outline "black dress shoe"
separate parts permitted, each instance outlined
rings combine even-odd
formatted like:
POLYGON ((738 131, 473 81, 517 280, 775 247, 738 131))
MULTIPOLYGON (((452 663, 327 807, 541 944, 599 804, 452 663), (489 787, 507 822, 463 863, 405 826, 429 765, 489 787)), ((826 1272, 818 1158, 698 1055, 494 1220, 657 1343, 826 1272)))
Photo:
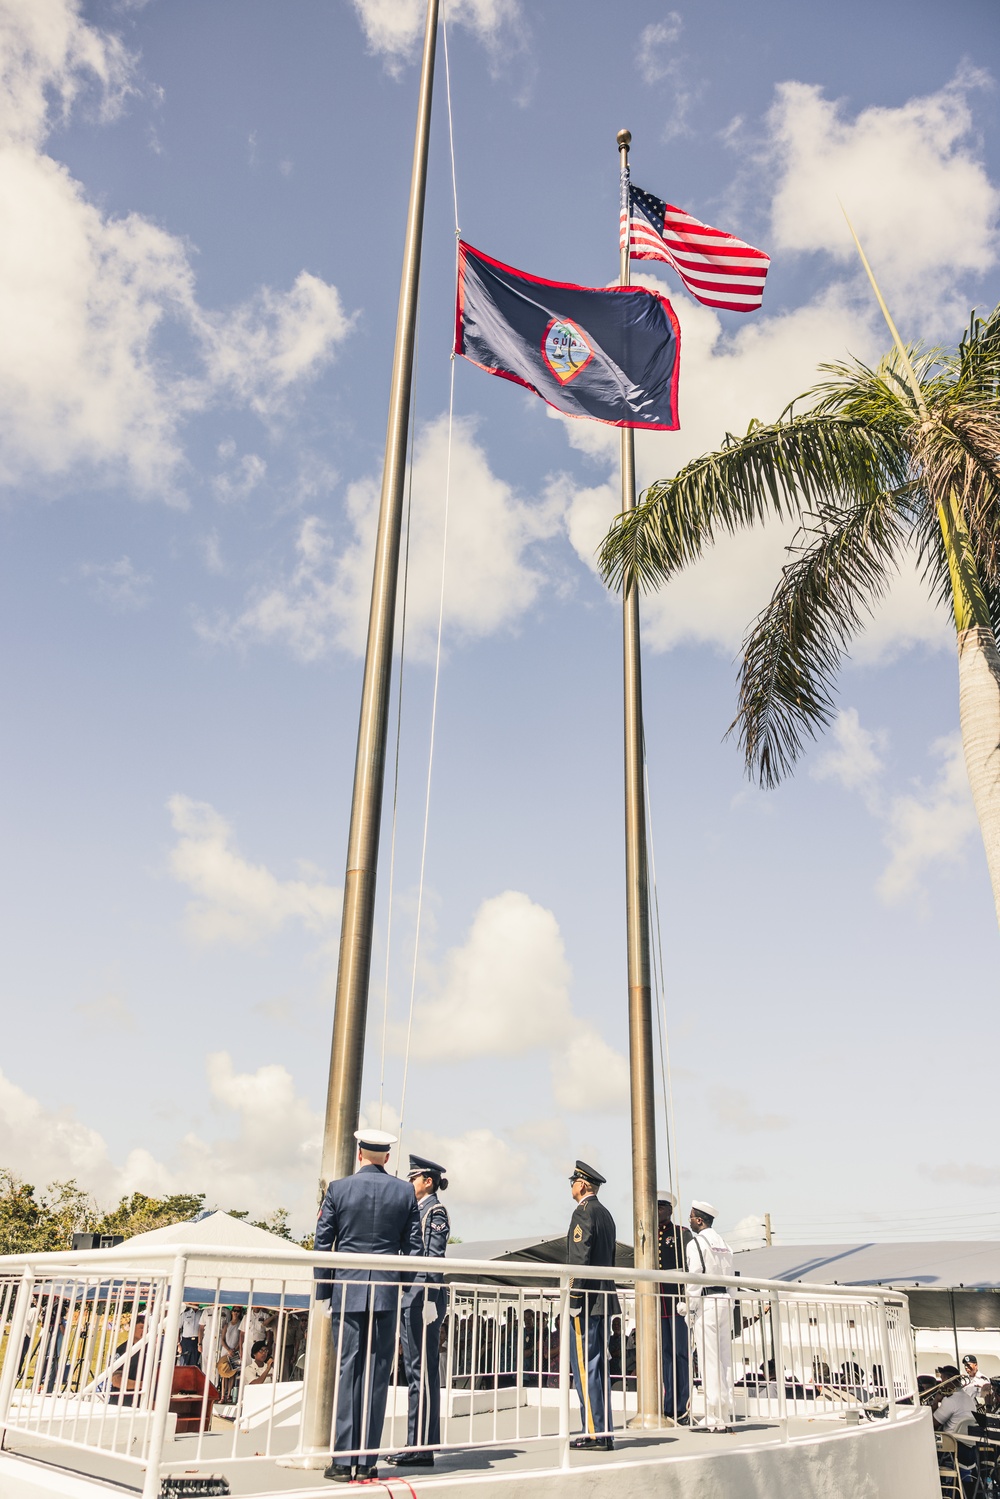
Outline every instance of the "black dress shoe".
POLYGON ((426 1466, 431 1468, 434 1464, 434 1452, 416 1451, 403 1451, 387 1457, 387 1462, 394 1466, 415 1467, 426 1466))
POLYGON ((584 1436, 573 1439, 570 1443, 570 1448, 581 1450, 597 1450, 599 1445, 597 1437, 584 1436))
POLYGON ((366 1467, 359 1465, 355 1469, 355 1481, 378 1481, 379 1475, 377 1465, 373 1465, 366 1467))
POLYGON ((614 1437, 609 1436, 596 1438, 596 1445, 599 1450, 609 1451, 613 1451, 615 1447, 614 1437))
POLYGON ((350 1483, 353 1479, 352 1467, 348 1464, 331 1463, 324 1471, 324 1477, 335 1482, 350 1483))

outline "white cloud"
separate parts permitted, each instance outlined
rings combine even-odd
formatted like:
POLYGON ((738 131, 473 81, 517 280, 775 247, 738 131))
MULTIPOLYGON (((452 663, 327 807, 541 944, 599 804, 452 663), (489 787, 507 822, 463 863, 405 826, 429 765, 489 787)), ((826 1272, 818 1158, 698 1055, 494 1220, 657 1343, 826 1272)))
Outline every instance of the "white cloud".
POLYGON ((749 1215, 739 1220, 726 1234, 726 1239, 731 1248, 737 1251, 761 1247, 765 1241, 765 1230, 763 1217, 756 1215, 749 1215))
POLYGON ((104 115, 112 113, 129 85, 131 62, 118 40, 84 23, 71 0, 38 0, 30 5, 6 5, 0 15, 0 215, 5 225, 0 254, 0 483, 10 485, 29 475, 58 479, 90 470, 103 478, 123 478, 137 489, 179 500, 180 428, 187 417, 225 395, 266 415, 276 410, 292 382, 316 373, 351 327, 335 289, 303 271, 287 294, 265 289, 230 313, 209 311, 198 303, 187 245, 137 213, 112 218, 93 205, 68 170, 42 150, 47 132, 85 90, 97 88, 104 115), (187 365, 164 355, 160 335, 171 322, 185 331, 194 349, 187 365))
POLYGON ((672 61, 668 50, 678 39, 683 29, 683 21, 678 12, 672 11, 661 21, 648 24, 641 32, 637 52, 637 61, 644 80, 651 85, 671 75, 672 61))
POLYGON ((921 1176, 937 1185, 945 1187, 964 1186, 994 1190, 1000 1185, 1000 1168, 967 1163, 963 1164, 951 1162, 935 1166, 919 1165, 918 1170, 921 1176))
POLYGON ((264 481, 267 470, 267 463, 258 453, 243 453, 236 462, 236 447, 232 439, 228 439, 218 445, 217 455, 222 463, 229 465, 213 478, 212 487, 218 499, 224 503, 243 501, 264 481))
MULTIPOLYGON (((454 425, 445 589, 445 626, 451 638, 478 639, 511 625, 532 605, 543 585, 543 574, 530 561, 531 546, 559 529, 558 507, 547 494, 540 503, 523 500, 493 472, 468 420, 454 425)), ((345 499, 351 537, 340 549, 325 523, 313 514, 300 522, 295 545, 298 559, 289 574, 256 592, 239 616, 198 622, 202 636, 216 642, 283 641, 300 659, 314 660, 336 646, 361 655, 367 631, 380 485, 373 477, 350 485, 345 499)), ((418 441, 414 465, 407 602, 407 652, 413 659, 432 657, 440 599, 448 418, 441 417, 424 428, 418 441)))
POLYGON ((966 69, 942 90, 895 108, 869 107, 850 119, 842 103, 825 99, 817 86, 794 82, 780 85, 769 119, 768 165, 781 173, 772 204, 772 249, 823 252, 854 268, 857 255, 843 220, 838 196, 850 215, 885 292, 905 298, 905 305, 923 317, 916 332, 934 337, 943 311, 948 332, 955 314, 964 321, 964 307, 951 298, 962 272, 982 273, 996 263, 1000 193, 990 180, 980 157, 969 100, 970 91, 990 83, 986 74, 966 69))
POLYGON ((91 591, 94 597, 117 612, 134 612, 147 606, 151 599, 152 575, 138 572, 127 555, 114 562, 100 564, 86 563, 81 566, 81 574, 91 581, 91 591))
POLYGON ((234 836, 232 826, 208 804, 177 794, 167 803, 178 839, 168 859, 172 876, 193 891, 197 899, 188 905, 185 920, 194 939, 206 943, 214 941, 249 942, 279 930, 288 920, 299 920, 311 932, 328 932, 339 921, 342 896, 339 890, 319 880, 280 880, 263 865, 249 863, 233 848, 234 836))
POLYGON ((941 767, 928 786, 914 781, 912 790, 903 794, 889 794, 884 783, 888 738, 884 731, 865 730, 854 707, 838 712, 832 728, 833 747, 820 754, 811 772, 816 779, 835 779, 847 790, 859 793, 872 816, 881 824, 890 858, 877 883, 877 893, 887 904, 896 904, 919 892, 923 878, 934 865, 957 865, 964 859, 970 837, 978 830, 966 772, 960 732, 935 740, 929 750, 941 767))
POLYGON ((140 1190, 155 1195, 177 1192, 205 1192, 209 1204, 266 1213, 282 1205, 311 1223, 315 1181, 318 1177, 321 1119, 296 1092, 293 1079, 283 1066, 270 1064, 250 1073, 237 1073, 228 1054, 220 1051, 205 1058, 210 1099, 223 1121, 223 1134, 210 1141, 193 1132, 183 1137, 169 1161, 158 1160, 145 1148, 132 1149, 121 1166, 114 1163, 104 1138, 65 1110, 52 1111, 0 1073, 0 1161, 36 1186, 73 1177, 103 1205, 111 1205, 123 1194, 140 1190))
MULTIPOLYGON (((393 68, 414 54, 422 37, 426 12, 425 0, 353 0, 371 52, 384 54, 393 68)), ((521 14, 518 0, 449 0, 447 17, 450 24, 462 24, 489 45, 495 45, 502 31, 509 30, 519 22, 521 14)))
POLYGON ((891 851, 891 858, 878 883, 879 894, 889 903, 897 903, 907 898, 918 889, 922 878, 930 866, 941 863, 954 866, 962 861, 969 840, 978 827, 967 776, 960 734, 956 732, 935 742, 931 752, 942 762, 939 774, 929 787, 920 787, 913 793, 891 798, 886 813, 886 841, 891 851))
POLYGON ((119 39, 91 28, 79 15, 79 5, 66 0, 34 0, 28 5, 8 0, 0 10, 0 62, 3 86, 0 90, 0 144, 35 145, 46 135, 54 105, 57 117, 65 120, 74 102, 84 91, 96 85, 100 96, 100 109, 106 117, 113 115, 129 88, 131 61, 119 39))
POLYGON ((621 1112, 627 1108, 629 1099, 629 1078, 627 1061, 623 1055, 610 1046, 592 1025, 584 1021, 576 1021, 565 1040, 564 1049, 553 1052, 551 1066, 554 1098, 560 1107, 572 1112, 621 1112))
POLYGON ((677 11, 670 11, 661 21, 648 24, 641 33, 636 55, 637 66, 645 82, 650 85, 665 84, 671 101, 671 111, 665 123, 661 138, 666 142, 689 132, 688 117, 691 106, 701 91, 701 84, 692 86, 692 72, 689 60, 677 52, 674 45, 679 39, 683 29, 683 19, 677 11))
POLYGON ((884 768, 884 763, 880 753, 886 746, 885 731, 869 731, 862 726, 856 708, 839 711, 829 733, 834 747, 824 751, 811 768, 811 773, 815 779, 834 779, 849 791, 858 790, 870 794, 874 782, 884 768))
POLYGON ((570 1111, 618 1112, 628 1103, 627 1061, 601 1035, 594 1025, 573 1012, 570 992, 571 974, 556 916, 519 891, 508 891, 484 901, 476 912, 466 941, 446 955, 438 988, 416 1006, 411 1047, 411 1055, 443 1061, 521 1056, 536 1050, 549 1051, 553 1093, 558 1107, 570 1111))
POLYGON ((739 1135, 751 1133, 780 1131, 789 1127, 791 1120, 786 1116, 759 1110, 746 1092, 737 1089, 720 1087, 712 1090, 711 1101, 718 1121, 727 1130, 739 1135))
POLYGON ((412 1054, 448 1060, 482 1056, 515 1056, 536 1048, 560 1046, 571 1027, 570 971, 556 917, 521 892, 508 891, 484 901, 475 915, 466 943, 447 954, 440 993, 419 1005, 415 1017, 412 1054))
POLYGON ((449 1204, 491 1207, 496 1204, 499 1184, 523 1179, 527 1162, 525 1155, 488 1128, 472 1128, 456 1136, 442 1135, 424 1131, 415 1131, 406 1139, 416 1152, 447 1165, 449 1186, 445 1200, 449 1204))

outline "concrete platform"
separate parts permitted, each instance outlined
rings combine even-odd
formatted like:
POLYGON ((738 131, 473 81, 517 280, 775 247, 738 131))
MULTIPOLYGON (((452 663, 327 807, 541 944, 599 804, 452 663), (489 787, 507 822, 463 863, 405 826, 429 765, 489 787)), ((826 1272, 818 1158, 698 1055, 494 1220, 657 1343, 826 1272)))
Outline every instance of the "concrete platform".
MULTIPOLYGON (((731 1434, 703 1434, 685 1430, 625 1433, 613 1454, 572 1452, 568 1469, 559 1467, 560 1445, 553 1434, 528 1442, 502 1438, 489 1448, 453 1449, 440 1455, 433 1470, 381 1468, 384 1485, 397 1499, 407 1499, 408 1487, 421 1499, 484 1499, 487 1484, 497 1489, 499 1499, 722 1499, 940 1499, 930 1413, 919 1410, 899 1421, 848 1425, 840 1421, 791 1418, 785 1431, 773 1423, 742 1424, 731 1434)), ((101 1499, 142 1489, 142 1469, 107 1457, 16 1438, 13 1452, 0 1452, 0 1494, 5 1499, 101 1499)), ((271 1459, 253 1460, 253 1433, 238 1435, 235 1460, 232 1434, 216 1433, 204 1438, 200 1460, 194 1461, 196 1438, 175 1438, 163 1455, 173 1473, 224 1474, 234 1494, 265 1499, 316 1499, 338 1493, 360 1493, 362 1488, 335 1486, 316 1474, 281 1467, 271 1459)))

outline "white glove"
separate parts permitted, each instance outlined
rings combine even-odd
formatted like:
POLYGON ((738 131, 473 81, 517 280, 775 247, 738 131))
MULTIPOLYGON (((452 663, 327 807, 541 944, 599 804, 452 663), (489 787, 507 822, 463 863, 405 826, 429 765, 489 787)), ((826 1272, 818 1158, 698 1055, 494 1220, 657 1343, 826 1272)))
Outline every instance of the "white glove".
POLYGON ((318 1300, 315 1304, 317 1310, 323 1315, 332 1319, 332 1297, 322 1300, 318 1300))
POLYGON ((686 1300, 682 1299, 678 1299, 677 1303, 676 1303, 678 1316, 686 1317, 688 1309, 686 1300))
POLYGON ((425 1297, 422 1311, 423 1325, 426 1329, 435 1323, 439 1315, 439 1310, 436 1304, 425 1297))

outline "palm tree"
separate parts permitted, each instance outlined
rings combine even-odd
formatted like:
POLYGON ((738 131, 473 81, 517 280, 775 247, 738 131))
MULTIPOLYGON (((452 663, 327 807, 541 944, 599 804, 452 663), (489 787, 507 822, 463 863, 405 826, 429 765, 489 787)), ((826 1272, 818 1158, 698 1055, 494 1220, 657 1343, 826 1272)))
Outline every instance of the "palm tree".
POLYGON ((829 378, 794 401, 770 426, 754 421, 743 438, 728 436, 721 449, 689 463, 672 479, 652 484, 635 510, 618 518, 602 545, 601 564, 607 579, 618 586, 657 586, 698 557, 719 531, 732 531, 777 516, 802 522, 772 599, 745 635, 737 716, 729 731, 736 732, 750 773, 764 786, 773 786, 789 771, 804 747, 832 719, 834 678, 851 641, 884 595, 906 554, 914 551, 933 599, 952 608, 957 634, 960 717, 966 763, 1000 920, 1000 382, 1000 306, 984 319, 974 315, 957 349, 924 351, 904 348, 883 304, 897 347, 873 369, 857 361, 821 367, 829 378))

